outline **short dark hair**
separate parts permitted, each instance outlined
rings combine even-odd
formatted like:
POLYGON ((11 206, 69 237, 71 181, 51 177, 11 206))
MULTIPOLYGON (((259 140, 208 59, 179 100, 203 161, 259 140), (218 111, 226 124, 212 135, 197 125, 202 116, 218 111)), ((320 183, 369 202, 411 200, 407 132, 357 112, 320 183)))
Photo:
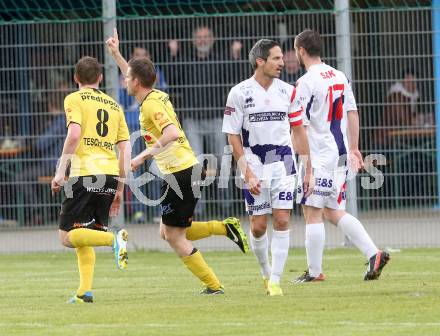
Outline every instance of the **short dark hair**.
POLYGON ((417 71, 413 68, 410 67, 405 69, 404 70, 402 73, 402 78, 404 78, 408 75, 412 75, 414 77, 418 77, 418 75, 417 71))
POLYGON ((128 65, 131 69, 131 76, 138 79, 138 80, 144 88, 152 88, 156 80, 156 70, 153 63, 148 58, 144 57, 140 57, 138 58, 134 58, 129 61, 128 65))
POLYGON ((256 63, 257 58, 260 58, 266 61, 270 54, 270 49, 277 46, 280 47, 279 43, 275 41, 267 39, 259 39, 261 40, 257 41, 250 51, 249 54, 249 61, 251 65, 254 70, 257 68, 257 61, 256 63))
POLYGON ((98 80, 100 75, 102 74, 103 70, 102 64, 99 63, 97 59, 89 56, 84 56, 76 63, 75 68, 75 73, 79 82, 82 84, 95 84, 98 80))
POLYGON ((296 36, 295 41, 295 46, 298 48, 304 48, 308 55, 314 57, 321 57, 321 37, 318 32, 313 30, 307 29, 302 32, 296 36))

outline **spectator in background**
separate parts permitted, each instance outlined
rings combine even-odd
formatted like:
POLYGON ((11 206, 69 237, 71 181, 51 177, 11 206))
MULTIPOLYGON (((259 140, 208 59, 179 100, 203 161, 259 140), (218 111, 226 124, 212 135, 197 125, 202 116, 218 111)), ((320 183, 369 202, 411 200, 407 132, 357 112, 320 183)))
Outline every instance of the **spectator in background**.
MULTIPOLYGON (((221 162, 221 158, 224 153, 226 144, 226 137, 221 131, 224 106, 227 94, 227 74, 230 68, 226 60, 227 54, 219 51, 223 48, 216 39, 210 27, 206 26, 199 26, 193 32, 192 46, 185 54, 185 70, 182 76, 183 82, 179 84, 182 95, 183 110, 181 112, 181 116, 188 140, 196 155, 202 164, 207 163, 200 154, 211 154, 217 158, 217 166, 213 165, 207 166, 207 174, 211 177, 219 174, 219 169, 221 162)), ((225 201, 227 189, 218 189, 215 184, 206 191, 213 198, 225 201)), ((219 205, 225 215, 228 211, 229 203, 220 201, 219 205)), ((195 211, 197 215, 202 215, 204 203, 200 201, 195 211)))
POLYGON ((281 75, 280 79, 290 84, 295 85, 296 81, 304 74, 298 61, 296 54, 294 50, 290 49, 285 52, 283 57, 284 65, 284 70, 281 74, 281 75))
POLYGON ((249 65, 248 59, 248 55, 243 51, 243 43, 239 40, 234 40, 224 48, 230 52, 225 58, 227 61, 227 67, 228 71, 224 74, 226 77, 224 81, 226 85, 226 89, 233 86, 238 82, 240 82, 249 77, 251 73, 251 69, 249 65))
POLYGON ((419 92, 417 88, 417 75, 411 68, 404 71, 402 79, 391 86, 387 93, 385 109, 383 117, 383 126, 388 128, 399 127, 414 126, 418 124, 418 110, 419 92))
POLYGON ((184 88, 183 103, 185 110, 182 116, 184 120, 184 126, 189 141, 196 155, 207 153, 221 157, 226 143, 225 137, 221 130, 223 111, 223 106, 226 94, 223 89, 222 85, 225 77, 222 71, 225 71, 219 55, 215 48, 215 38, 211 29, 207 26, 198 26, 193 33, 192 47, 188 54, 187 59, 188 64, 184 77, 184 88))
POLYGON ((60 92, 53 93, 49 95, 47 108, 48 114, 47 120, 43 128, 43 132, 36 138, 31 147, 31 153, 32 161, 26 162, 23 170, 16 175, 16 179, 18 191, 23 195, 23 202, 25 206, 25 220, 28 225, 41 225, 43 220, 41 212, 41 199, 38 195, 38 181, 40 177, 51 177, 55 172, 58 156, 63 148, 64 138, 66 134, 65 119, 65 114, 63 110, 63 102, 62 97, 66 92, 62 90, 68 85, 63 81, 64 85, 60 87, 60 92))

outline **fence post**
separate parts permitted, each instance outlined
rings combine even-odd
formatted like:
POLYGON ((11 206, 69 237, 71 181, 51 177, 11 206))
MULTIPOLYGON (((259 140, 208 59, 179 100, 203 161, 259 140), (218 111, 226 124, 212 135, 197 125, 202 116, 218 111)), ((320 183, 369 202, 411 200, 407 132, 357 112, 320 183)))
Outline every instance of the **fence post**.
MULTIPOLYGON (((105 55, 104 62, 104 69, 105 85, 106 93, 117 101, 119 100, 118 94, 119 90, 119 73, 118 68, 111 55, 106 50, 104 54, 105 55)), ((113 35, 113 29, 116 28, 116 0, 102 0, 102 16, 103 26, 104 40, 113 35)), ((113 219, 113 222, 119 225, 123 225, 125 223, 123 202, 121 202, 121 207, 119 213, 117 217, 113 219)))
MULTIPOLYGON (((335 16, 337 55, 337 65, 338 69, 345 73, 345 74, 351 82, 352 75, 350 29, 350 21, 349 0, 335 0, 335 16)), ((356 180, 354 179, 347 181, 347 211, 356 217, 358 216, 357 200, 356 180)))
POLYGON ((438 198, 436 207, 440 209, 440 0, 432 0, 432 9, 433 43, 433 55, 434 77, 434 90, 435 112, 436 136, 436 147, 437 151, 436 155, 437 159, 437 196, 438 198))

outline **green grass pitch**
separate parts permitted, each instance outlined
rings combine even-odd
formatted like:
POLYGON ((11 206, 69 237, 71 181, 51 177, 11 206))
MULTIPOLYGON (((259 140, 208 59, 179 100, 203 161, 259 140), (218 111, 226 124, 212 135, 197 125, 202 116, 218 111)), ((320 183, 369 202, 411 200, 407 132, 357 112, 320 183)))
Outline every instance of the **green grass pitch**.
POLYGON ((317 335, 321 336, 342 335, 440 335, 440 249, 409 249, 393 254, 379 281, 364 282, 362 278, 365 270, 364 259, 356 249, 326 250, 324 263, 327 282, 294 285, 289 281, 304 270, 306 262, 304 250, 291 250, 282 282, 284 297, 269 298, 264 292, 254 256, 232 252, 204 253, 205 258, 224 284, 226 291, 224 296, 200 296, 200 285, 173 253, 145 252, 132 252, 129 257, 129 268, 124 271, 116 270, 111 253, 97 253, 94 288, 95 303, 71 305, 65 303, 73 294, 78 284, 75 253, 3 255, 0 261, 0 336, 22 335, 43 336, 96 335, 159 335, 163 336, 174 335, 317 335))

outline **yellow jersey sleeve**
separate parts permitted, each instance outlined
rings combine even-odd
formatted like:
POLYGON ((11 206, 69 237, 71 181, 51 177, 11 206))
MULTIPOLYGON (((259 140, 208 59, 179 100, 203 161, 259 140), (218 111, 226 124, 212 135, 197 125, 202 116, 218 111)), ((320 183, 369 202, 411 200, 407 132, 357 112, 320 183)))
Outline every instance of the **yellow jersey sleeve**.
POLYGON ((116 141, 116 143, 123 141, 131 140, 130 139, 129 130, 127 125, 124 113, 122 111, 121 115, 121 119, 119 125, 116 141))
POLYGON ((64 108, 66 115, 66 127, 68 127, 71 122, 77 123, 77 124, 81 125, 82 119, 82 115, 80 107, 80 104, 77 102, 76 97, 74 94, 70 94, 65 98, 64 103, 64 108))
POLYGON ((167 112, 165 105, 161 102, 157 100, 151 100, 153 101, 149 101, 148 105, 147 114, 147 118, 151 120, 156 128, 161 134, 165 127, 171 124, 174 124, 173 121, 170 116, 167 112))

